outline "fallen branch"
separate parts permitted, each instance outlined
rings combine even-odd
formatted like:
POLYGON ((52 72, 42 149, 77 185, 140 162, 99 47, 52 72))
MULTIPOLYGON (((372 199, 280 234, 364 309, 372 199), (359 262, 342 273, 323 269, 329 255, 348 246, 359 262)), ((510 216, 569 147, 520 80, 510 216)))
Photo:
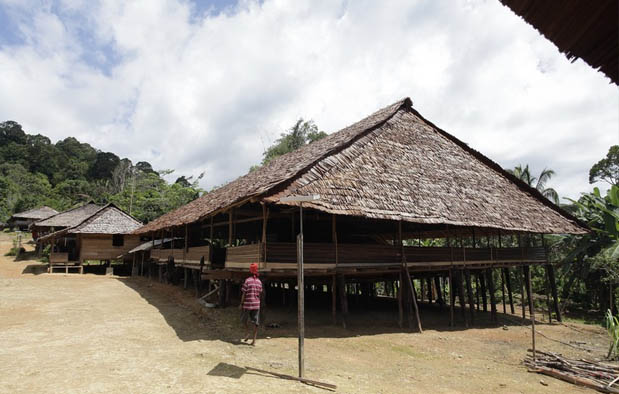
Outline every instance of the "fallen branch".
MULTIPOLYGON (((615 393, 619 394, 619 390, 610 387, 619 380, 619 366, 611 365, 582 359, 578 360, 567 359, 556 353, 536 350, 536 360, 529 354, 524 360, 524 364, 529 367, 529 371, 543 374, 578 385, 588 387, 606 393, 615 393)), ((533 352, 529 348, 528 352, 533 352)))

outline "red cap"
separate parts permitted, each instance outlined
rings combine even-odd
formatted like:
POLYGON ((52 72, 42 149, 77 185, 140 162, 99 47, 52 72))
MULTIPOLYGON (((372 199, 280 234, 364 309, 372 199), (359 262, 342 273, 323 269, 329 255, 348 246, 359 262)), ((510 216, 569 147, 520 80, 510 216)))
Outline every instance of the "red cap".
POLYGON ((250 273, 257 275, 258 273, 258 264, 256 263, 251 263, 249 269, 250 273))

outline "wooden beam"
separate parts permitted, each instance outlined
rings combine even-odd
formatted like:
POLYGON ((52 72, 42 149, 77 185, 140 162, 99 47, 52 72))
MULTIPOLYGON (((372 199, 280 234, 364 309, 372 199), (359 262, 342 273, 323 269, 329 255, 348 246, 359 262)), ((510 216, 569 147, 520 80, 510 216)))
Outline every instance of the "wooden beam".
POLYGON ((545 265, 547 273, 549 282, 550 282, 551 294, 552 294, 553 308, 555 311, 557 321, 562 322, 561 309, 560 311, 559 305, 557 287, 556 283, 554 266, 549 263, 545 265))
POLYGON ((515 314, 515 312, 513 300, 513 294, 510 275, 510 271, 508 267, 503 268, 503 269, 508 296, 510 307, 511 314, 515 314))
POLYGON ((420 318, 419 311, 417 303, 415 288, 414 288, 410 274, 409 270, 408 272, 408 267, 405 263, 404 268, 405 266, 405 275, 407 279, 408 284, 410 293, 411 293, 413 306, 415 313, 418 329, 421 334, 423 332, 421 323, 420 318))
POLYGON ((233 238, 234 234, 233 227, 233 220, 234 208, 230 208, 228 212, 229 219, 228 222, 228 246, 232 246, 233 238))
POLYGON ((533 360, 534 366, 536 361, 536 352, 535 329, 535 316, 533 300, 531 296, 532 295, 531 280, 530 268, 528 265, 523 267, 525 271, 525 278, 527 285, 527 291, 529 298, 528 297, 529 303, 529 307, 531 320, 532 342, 532 348, 533 360))
POLYGON ((335 326, 337 323, 337 287, 336 274, 332 275, 331 291, 332 301, 332 321, 335 326))
POLYGON ((465 277, 468 296, 470 313, 471 325, 475 325, 475 312, 474 297, 472 287, 471 275, 469 270, 465 268, 464 273, 465 277))
POLYGON ((449 279, 448 277, 449 283, 449 291, 450 301, 449 305, 450 311, 450 322, 449 324, 452 328, 454 325, 454 312, 455 295, 454 291, 453 274, 452 269, 449 269, 449 279))
POLYGON ((496 304, 495 291, 493 276, 492 268, 488 268, 486 271, 486 275, 489 292, 490 293, 491 319, 493 322, 497 322, 498 320, 496 304))

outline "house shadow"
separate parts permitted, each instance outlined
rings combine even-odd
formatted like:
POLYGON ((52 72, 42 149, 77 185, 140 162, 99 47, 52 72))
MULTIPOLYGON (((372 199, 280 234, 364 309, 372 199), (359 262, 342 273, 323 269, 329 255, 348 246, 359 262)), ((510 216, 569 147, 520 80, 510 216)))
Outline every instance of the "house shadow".
MULTIPOLYGON (((175 286, 140 277, 115 278, 136 292, 147 302, 156 308, 179 338, 184 341, 206 340, 221 341, 240 346, 248 346, 240 339, 246 334, 240 322, 240 311, 235 304, 226 308, 206 308, 198 303, 194 290, 185 290, 180 286, 175 286)), ((398 324, 399 316, 397 301, 393 299, 385 299, 370 305, 356 303, 352 298, 349 302, 349 314, 345 317, 346 329, 342 325, 343 316, 338 310, 337 317, 337 324, 333 324, 330 303, 318 305, 309 298, 305 312, 305 337, 309 339, 316 338, 345 338, 395 333, 418 333, 416 321, 413 313, 410 328, 408 316, 404 314, 402 329, 398 324)), ((498 322, 492 322, 490 312, 475 311, 475 322, 467 326, 459 306, 454 309, 454 326, 450 326, 450 311, 448 307, 435 304, 419 303, 420 317, 423 330, 446 332, 473 329, 495 329, 502 326, 506 329, 523 324, 523 318, 516 314, 503 314, 498 304, 498 322)), ((263 322, 259 332, 259 338, 296 338, 298 334, 297 329, 297 310, 296 305, 281 306, 273 302, 262 314, 261 318, 263 322)), ((465 317, 469 320, 470 312, 467 308, 465 317)), ((527 319, 524 324, 530 324, 527 319)))
POLYGON ((37 263, 39 264, 34 263, 36 264, 29 264, 23 268, 22 273, 23 274, 27 274, 38 275, 43 274, 48 272, 48 265, 43 263, 37 263))

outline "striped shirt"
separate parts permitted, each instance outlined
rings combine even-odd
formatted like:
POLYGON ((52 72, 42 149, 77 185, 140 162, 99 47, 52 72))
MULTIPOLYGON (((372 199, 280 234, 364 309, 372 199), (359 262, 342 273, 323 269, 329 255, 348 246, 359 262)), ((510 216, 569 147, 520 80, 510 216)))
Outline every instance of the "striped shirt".
POLYGON ((260 295, 262 291, 262 284, 260 280, 252 276, 247 278, 242 286, 241 291, 245 296, 243 305, 243 309, 250 310, 260 310, 260 295))

